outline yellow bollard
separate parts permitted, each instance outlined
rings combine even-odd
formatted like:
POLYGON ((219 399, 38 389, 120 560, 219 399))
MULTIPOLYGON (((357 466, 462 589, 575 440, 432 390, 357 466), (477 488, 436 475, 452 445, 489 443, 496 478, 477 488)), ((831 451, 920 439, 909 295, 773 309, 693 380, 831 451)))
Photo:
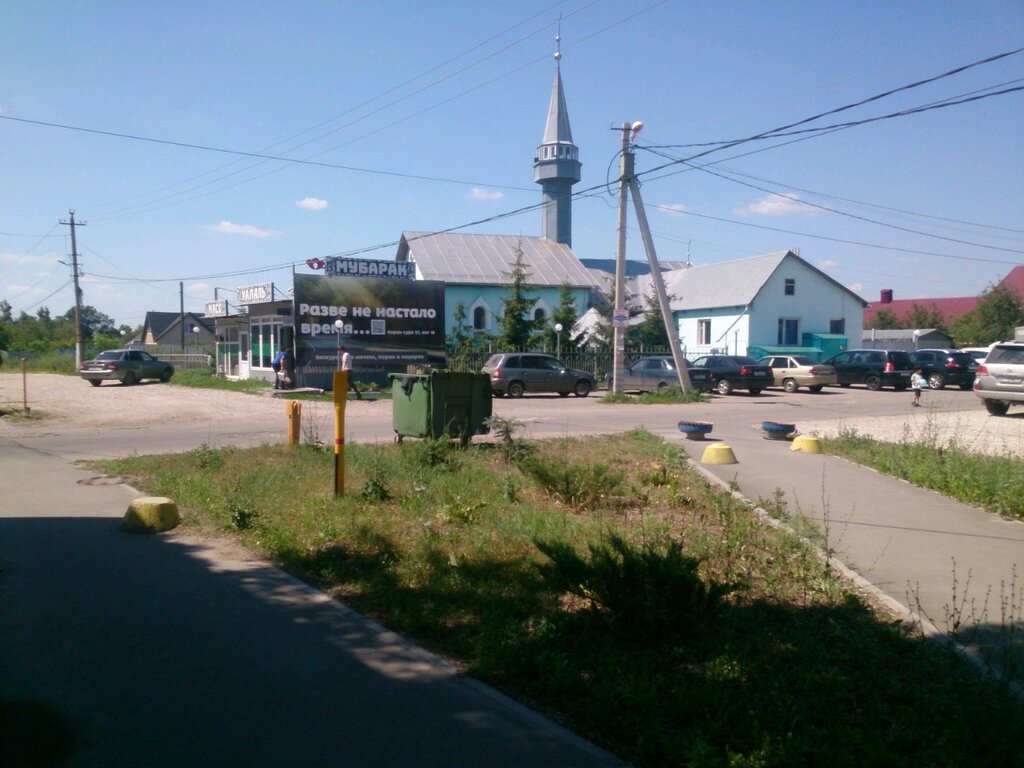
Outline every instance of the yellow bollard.
POLYGON ((294 400, 290 400, 286 402, 286 412, 288 420, 287 439, 289 445, 297 445, 299 441, 299 437, 301 433, 301 403, 294 400))
POLYGON ((702 464, 736 464, 738 462, 731 447, 723 443, 715 443, 706 447, 703 453, 701 461, 702 464))
POLYGON ((798 435, 793 441, 790 448, 791 451, 798 451, 807 454, 821 454, 821 449, 819 440, 816 436, 808 435, 798 435))

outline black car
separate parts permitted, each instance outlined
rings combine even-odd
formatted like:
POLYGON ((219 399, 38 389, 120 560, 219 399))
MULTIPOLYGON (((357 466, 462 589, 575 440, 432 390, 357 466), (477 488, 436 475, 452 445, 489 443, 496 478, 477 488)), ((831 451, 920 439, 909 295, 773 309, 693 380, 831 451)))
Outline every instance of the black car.
POLYGON ((824 362, 835 368, 839 385, 845 387, 855 384, 864 384, 869 390, 876 391, 888 385, 899 391, 909 388, 911 376, 915 367, 909 353, 901 350, 869 349, 853 349, 838 354, 824 362))
MULTIPOLYGON (((655 356, 640 359, 624 370, 622 391, 650 392, 669 386, 678 386, 678 377, 672 356, 655 356)), ((710 373, 707 369, 694 367, 688 360, 684 362, 694 389, 704 392, 712 391, 713 386, 710 373)), ((613 373, 608 373, 605 378, 607 385, 611 388, 613 373)))
POLYGON ((714 388, 719 394, 727 395, 734 389, 747 389, 750 395, 759 395, 764 388, 775 384, 771 367, 760 364, 748 356, 731 355, 707 355, 693 361, 693 366, 707 368, 710 372, 714 388))
POLYGON ((911 358, 915 366, 919 366, 932 389, 941 389, 948 385, 957 385, 963 390, 971 390, 975 378, 978 361, 970 354, 954 349, 922 349, 911 353, 911 358))

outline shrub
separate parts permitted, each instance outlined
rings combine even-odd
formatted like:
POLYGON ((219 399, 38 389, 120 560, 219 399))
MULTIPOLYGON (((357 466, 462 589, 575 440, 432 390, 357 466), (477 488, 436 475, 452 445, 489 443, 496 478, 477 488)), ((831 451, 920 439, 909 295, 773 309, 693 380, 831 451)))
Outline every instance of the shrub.
POLYGON ((618 492, 624 480, 624 471, 614 470, 608 465, 600 462, 592 465, 576 464, 566 461, 556 463, 537 457, 528 457, 519 463, 520 468, 533 479, 552 496, 573 509, 579 509, 596 506, 609 496, 618 492))

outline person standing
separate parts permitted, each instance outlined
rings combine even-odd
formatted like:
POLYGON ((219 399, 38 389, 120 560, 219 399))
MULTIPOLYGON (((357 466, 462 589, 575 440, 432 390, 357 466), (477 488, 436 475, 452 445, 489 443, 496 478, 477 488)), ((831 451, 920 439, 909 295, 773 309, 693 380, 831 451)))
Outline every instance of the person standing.
POLYGON ((911 377, 911 385, 914 395, 913 401, 912 403, 913 407, 920 407, 920 401, 922 389, 926 384, 926 380, 923 374, 921 367, 917 367, 914 371, 911 377))
POLYGON ((342 353, 341 362, 341 370, 348 373, 347 379, 349 389, 355 393, 357 399, 361 399, 361 394, 355 385, 354 378, 352 373, 353 369, 353 356, 348 352, 346 347, 340 347, 342 353))

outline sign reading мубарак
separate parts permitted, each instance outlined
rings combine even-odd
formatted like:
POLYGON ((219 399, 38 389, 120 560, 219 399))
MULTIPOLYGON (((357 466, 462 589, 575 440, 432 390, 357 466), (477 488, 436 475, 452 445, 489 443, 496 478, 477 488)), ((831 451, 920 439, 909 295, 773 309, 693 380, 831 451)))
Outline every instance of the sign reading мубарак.
POLYGON ((416 281, 375 278, 334 277, 313 275, 294 275, 294 317, 298 366, 336 364, 339 343, 355 356, 359 365, 397 365, 420 364, 443 365, 445 360, 444 283, 439 281, 416 281), (340 336, 337 323, 340 319, 340 336))

